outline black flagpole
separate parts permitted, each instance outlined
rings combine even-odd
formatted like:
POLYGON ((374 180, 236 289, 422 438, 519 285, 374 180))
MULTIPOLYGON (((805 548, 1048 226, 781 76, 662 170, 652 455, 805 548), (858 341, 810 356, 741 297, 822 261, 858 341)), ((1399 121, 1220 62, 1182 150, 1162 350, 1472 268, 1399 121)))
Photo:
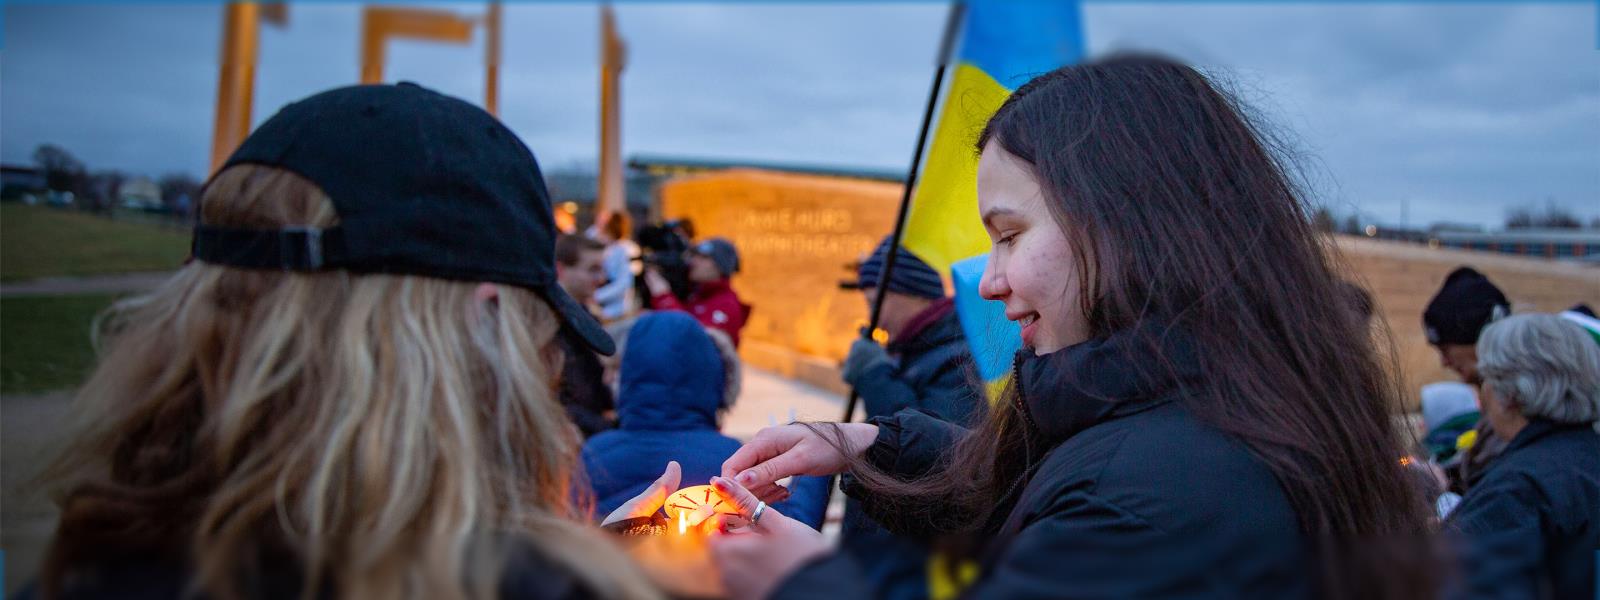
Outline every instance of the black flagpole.
MULTIPOLYGON (((938 56, 936 68, 912 159, 910 165, 890 242, 889 250, 879 281, 878 290, 871 309, 868 328, 862 333, 869 338, 877 327, 886 295, 884 291, 894 268, 928 136, 944 77, 953 50, 952 45, 964 11, 964 2, 954 2, 949 12, 938 56)), ((859 393, 852 387, 841 422, 851 422, 859 399, 859 393)))

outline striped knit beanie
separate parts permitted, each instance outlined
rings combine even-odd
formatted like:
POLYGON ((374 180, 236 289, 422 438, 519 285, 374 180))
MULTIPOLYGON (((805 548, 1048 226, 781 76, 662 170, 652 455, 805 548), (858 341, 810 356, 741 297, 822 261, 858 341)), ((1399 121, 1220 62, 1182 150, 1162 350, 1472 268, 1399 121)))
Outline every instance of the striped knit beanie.
POLYGON ((1579 304, 1570 309, 1559 314, 1559 316, 1582 327, 1596 342, 1600 344, 1600 321, 1586 304, 1579 304))
MULTIPOLYGON (((887 287, 889 291, 916 297, 935 299, 944 297, 945 293, 943 282, 938 272, 921 259, 901 246, 896 254, 895 263, 887 287)), ((861 263, 858 270, 859 276, 859 287, 864 289, 880 287, 880 281, 890 246, 891 238, 886 237, 874 251, 871 256, 861 263)))

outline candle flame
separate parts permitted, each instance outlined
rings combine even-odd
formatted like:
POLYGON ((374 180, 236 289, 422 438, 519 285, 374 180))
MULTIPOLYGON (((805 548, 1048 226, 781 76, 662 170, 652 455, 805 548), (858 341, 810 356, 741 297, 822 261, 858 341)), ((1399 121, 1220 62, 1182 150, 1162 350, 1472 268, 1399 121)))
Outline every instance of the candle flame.
POLYGON ((686 512, 680 511, 678 519, 678 531, 680 535, 686 534, 688 526, 686 512))

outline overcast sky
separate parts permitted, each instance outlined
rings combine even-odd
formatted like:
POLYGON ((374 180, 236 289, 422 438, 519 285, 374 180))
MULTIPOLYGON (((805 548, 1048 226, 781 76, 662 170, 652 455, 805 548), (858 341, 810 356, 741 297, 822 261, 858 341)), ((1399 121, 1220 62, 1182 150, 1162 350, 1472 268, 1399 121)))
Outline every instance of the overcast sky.
MULTIPOLYGON (((1588 218, 1600 217, 1600 23, 1595 3, 1507 4, 1127 3, 1086 3, 1084 19, 1090 54, 1129 49, 1160 50, 1222 75, 1297 144, 1317 199, 1336 210, 1389 224, 1447 221, 1499 225, 1509 207, 1552 201, 1588 218)), ((620 4, 617 18, 630 52, 623 82, 623 152, 784 161, 901 169, 910 154, 947 5, 932 2, 873 5, 620 4)), ((221 8, 210 4, 41 6, 6 2, 0 56, 0 161, 27 164, 39 143, 62 145, 96 170, 112 168, 154 176, 177 170, 201 176, 207 165, 215 93, 221 8)), ((590 4, 510 4, 506 6, 500 115, 550 169, 592 164, 597 153, 598 9, 590 4)), ((254 116, 258 123, 287 101, 358 79, 359 6, 321 3, 291 5, 289 28, 262 31, 254 116)), ((481 103, 483 51, 477 40, 469 47, 399 41, 390 45, 386 80, 410 79, 481 103)), ((445 5, 463 14, 482 12, 481 3, 445 5)))

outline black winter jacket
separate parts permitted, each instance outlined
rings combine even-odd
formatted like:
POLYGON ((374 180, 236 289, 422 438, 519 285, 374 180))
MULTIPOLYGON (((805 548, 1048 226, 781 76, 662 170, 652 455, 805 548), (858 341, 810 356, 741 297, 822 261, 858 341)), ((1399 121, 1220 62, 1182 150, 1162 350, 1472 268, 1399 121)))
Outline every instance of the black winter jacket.
POLYGON ((1461 533, 1464 543, 1462 547, 1464 596, 1474 598, 1596 598, 1596 567, 1600 560, 1600 435, 1589 425, 1564 425, 1533 418, 1491 465, 1450 516, 1449 523, 1461 533))
MULTIPOLYGON (((979 578, 966 592, 967 597, 995 598, 1306 597, 1313 591, 1307 554, 1295 514, 1275 476, 1236 439, 1201 423, 1184 408, 1186 394, 1206 394, 1197 356, 1180 335, 1148 327, 1140 334, 1124 332, 1039 357, 1019 356, 1016 373, 1024 415, 1038 443, 1039 458, 1029 463, 1022 485, 1003 501, 988 529, 979 578), (1138 365, 1168 365, 1165 375, 1142 376, 1138 365)), ((866 453, 872 465, 909 477, 938 468, 943 453, 965 430, 918 412, 906 411, 879 421, 879 436, 866 453)), ((780 585, 777 598, 867 598, 849 558, 835 555, 808 564, 780 585)), ((876 511, 873 515, 902 533, 924 534, 932 519, 898 519, 876 511)), ((884 506, 852 481, 845 490, 861 498, 871 512, 884 506)))
MULTIPOLYGON (((912 318, 903 339, 891 340, 886 350, 897 359, 894 365, 885 364, 865 373, 857 382, 856 390, 862 398, 868 417, 886 417, 904 409, 915 408, 947 421, 966 425, 979 416, 984 404, 972 382, 977 381, 976 373, 971 370, 972 359, 952 301, 944 298, 912 318)), ((873 588, 873 596, 881 600, 914 600, 928 596, 926 584, 929 553, 927 544, 890 533, 865 515, 859 501, 848 497, 840 546, 852 556, 873 588)))
POLYGON ((604 367, 599 356, 571 333, 563 328, 557 336, 564 356, 562 373, 558 391, 559 400, 571 419, 586 439, 600 432, 614 428, 616 423, 606 414, 616 409, 612 391, 603 381, 604 367))
POLYGON ((979 389, 970 385, 978 379, 971 369, 972 360, 955 310, 949 299, 938 302, 912 320, 925 319, 929 321, 906 335, 906 339, 892 340, 885 349, 896 358, 896 364, 882 366, 864 374, 856 387, 869 417, 888 416, 907 408, 918 408, 946 420, 967 425, 982 405, 979 389))

